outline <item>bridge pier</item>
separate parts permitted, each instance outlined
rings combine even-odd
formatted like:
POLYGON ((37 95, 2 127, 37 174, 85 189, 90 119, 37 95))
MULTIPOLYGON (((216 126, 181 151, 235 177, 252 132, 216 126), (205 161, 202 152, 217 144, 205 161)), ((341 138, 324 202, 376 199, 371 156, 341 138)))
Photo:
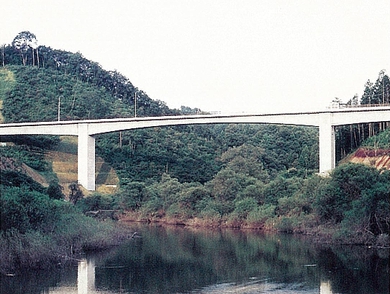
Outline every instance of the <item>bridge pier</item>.
POLYGON ((327 173, 334 169, 335 167, 335 128, 332 124, 332 113, 323 113, 320 118, 319 129, 319 173, 327 173))
POLYGON ((88 130, 88 124, 79 124, 78 127, 78 181, 82 186, 88 190, 95 190, 95 138, 89 135, 88 130))

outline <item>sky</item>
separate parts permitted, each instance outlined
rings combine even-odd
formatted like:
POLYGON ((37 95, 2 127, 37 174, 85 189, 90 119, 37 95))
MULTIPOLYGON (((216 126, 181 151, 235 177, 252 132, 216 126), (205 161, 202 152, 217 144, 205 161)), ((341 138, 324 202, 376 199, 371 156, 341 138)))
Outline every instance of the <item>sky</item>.
POLYGON ((325 109, 336 96, 345 103, 356 94, 361 96, 368 78, 375 83, 381 70, 386 70, 386 74, 390 75, 390 0, 178 0, 36 0, 32 1, 12 0, 1 6, 0 29, 0 44, 11 44, 15 36, 22 31, 29 31, 37 36, 38 44, 73 52, 79 52, 86 58, 99 63, 105 70, 116 70, 127 77, 134 85, 145 92, 153 99, 163 100, 170 108, 190 107, 210 111, 241 113, 255 113, 318 110, 325 109))

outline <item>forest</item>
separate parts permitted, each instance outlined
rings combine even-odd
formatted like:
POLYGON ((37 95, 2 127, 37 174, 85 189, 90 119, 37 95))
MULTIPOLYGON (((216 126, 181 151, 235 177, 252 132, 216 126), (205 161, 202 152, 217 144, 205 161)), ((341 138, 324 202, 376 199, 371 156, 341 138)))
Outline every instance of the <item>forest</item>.
MULTIPOLYGON (((97 154, 114 168, 120 180, 118 190, 112 194, 93 193, 84 196, 75 182, 69 195, 64 195, 63 190, 44 155, 58 144, 62 138, 55 136, 2 136, 0 141, 14 143, 0 147, 1 161, 0 205, 1 209, 1 247, 0 260, 19 260, 19 265, 31 264, 40 267, 43 262, 69 253, 102 248, 118 242, 125 237, 110 222, 100 222, 84 214, 89 211, 104 210, 120 211, 120 217, 133 220, 198 226, 246 228, 280 232, 312 234, 322 242, 332 242, 388 246, 390 229, 390 171, 359 164, 339 161, 362 145, 367 149, 380 149, 390 154, 390 137, 389 122, 345 126, 336 128, 336 144, 338 167, 327 177, 318 176, 318 132, 317 128, 273 125, 249 125, 241 124, 163 127, 97 135, 97 154), (31 179, 24 171, 25 164, 49 179, 50 185, 45 187, 31 179), (41 248, 54 248, 43 258, 38 257, 41 248), (27 252, 19 251, 22 243, 27 252)), ((36 46, 36 35, 26 31, 18 34, 10 45, 3 45, 1 49, 0 86, 1 122, 16 122, 125 117, 144 116, 185 115, 204 113, 200 109, 183 106, 179 109, 169 109, 163 101, 154 100, 133 85, 128 78, 116 71, 106 71, 97 63, 86 59, 81 54, 58 50, 45 46, 36 46)), ((361 97, 356 94, 346 103, 345 107, 388 105, 390 100, 390 79, 383 69, 375 83, 367 82, 361 97)))

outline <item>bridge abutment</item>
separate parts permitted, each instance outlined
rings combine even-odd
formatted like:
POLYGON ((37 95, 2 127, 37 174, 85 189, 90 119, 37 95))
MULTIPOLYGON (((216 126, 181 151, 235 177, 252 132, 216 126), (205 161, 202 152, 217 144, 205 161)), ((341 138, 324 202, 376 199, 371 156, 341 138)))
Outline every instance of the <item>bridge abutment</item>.
POLYGON ((95 190, 95 138, 89 135, 88 128, 88 124, 79 124, 78 129, 78 181, 82 186, 88 190, 95 190))

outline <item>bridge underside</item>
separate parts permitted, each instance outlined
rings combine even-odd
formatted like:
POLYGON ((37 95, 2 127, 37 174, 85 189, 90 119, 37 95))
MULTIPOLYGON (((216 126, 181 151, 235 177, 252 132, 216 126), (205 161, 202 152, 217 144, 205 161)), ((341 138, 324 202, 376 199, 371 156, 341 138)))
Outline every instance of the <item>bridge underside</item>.
MULTIPOLYGON (((78 180, 81 185, 88 190, 94 191, 96 189, 95 182, 95 137, 88 135, 88 126, 86 125, 79 128, 78 143, 78 180)), ((325 174, 331 171, 335 166, 335 137, 334 126, 332 126, 325 121, 319 128, 319 174, 325 174)))

